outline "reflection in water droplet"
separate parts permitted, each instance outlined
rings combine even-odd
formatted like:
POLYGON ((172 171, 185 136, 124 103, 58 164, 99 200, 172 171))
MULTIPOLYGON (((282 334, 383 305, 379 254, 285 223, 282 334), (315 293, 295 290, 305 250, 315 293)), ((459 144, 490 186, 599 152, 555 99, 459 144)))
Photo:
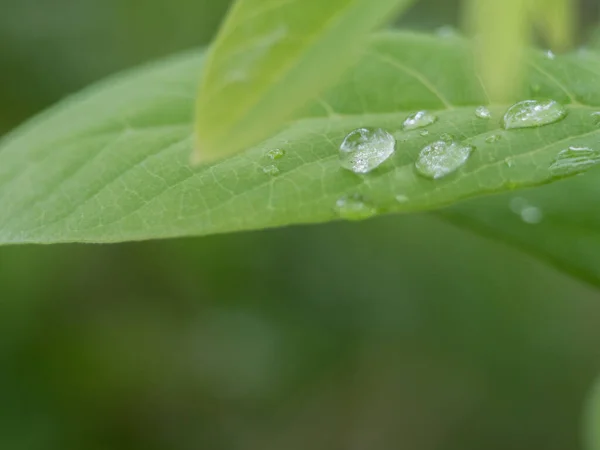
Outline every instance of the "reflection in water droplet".
POLYGON ((537 127, 557 122, 563 119, 567 115, 567 111, 565 107, 559 103, 553 100, 540 101, 534 100, 527 100, 518 103, 510 107, 503 119, 503 128, 508 129, 537 127))
POLYGON ((366 202, 364 200, 359 194, 352 194, 354 195, 345 196, 337 200, 334 208, 337 215, 342 219, 355 221, 356 220, 362 220, 370 218, 377 214, 377 210, 366 202))
POLYGON ((554 176, 568 176, 578 174, 586 171, 600 163, 600 151, 585 147, 570 146, 570 147, 559 152, 549 169, 554 176))
POLYGON ((375 129, 367 128, 360 128, 349 133, 344 140, 340 147, 340 164, 344 168, 358 174, 364 174, 369 172, 381 165, 384 162, 394 153, 396 143, 394 137, 386 131, 380 128, 375 129))
POLYGON ((480 106, 476 108, 475 113, 476 116, 481 119, 490 119, 492 116, 490 111, 487 107, 483 106, 480 106))
POLYGON ((501 139, 501 135, 497 134, 493 134, 487 137, 486 136, 485 142, 488 143, 493 143, 498 141, 501 139))
POLYGON ((398 194, 395 198, 398 203, 406 203, 409 199, 406 195, 398 194))
POLYGON ((273 165, 269 165, 262 168, 264 173, 269 175, 274 176, 278 175, 280 172, 279 168, 277 166, 273 165))
POLYGON ((420 132, 420 134, 421 136, 425 136, 429 135, 429 131, 428 130, 424 130, 420 132))
POLYGON ((411 130, 425 127, 432 124, 437 121, 437 116, 432 114, 427 111, 420 111, 415 113, 408 116, 404 121, 403 126, 405 130, 411 130))
POLYGON ((556 55, 551 51, 553 50, 547 50, 544 54, 544 55, 546 58, 547 59, 552 60, 556 59, 556 55))
POLYGON ((277 160, 283 158, 286 154, 285 150, 277 148, 278 149, 273 149, 268 151, 266 154, 267 157, 273 160, 277 160))
POLYGON ((430 179, 439 179, 455 171, 466 162, 474 149, 473 146, 453 141, 445 141, 441 140, 433 143, 422 149, 415 164, 416 169, 420 175, 430 179))
POLYGON ((516 197, 511 200, 509 204, 511 211, 520 216, 522 220, 526 223, 531 224, 536 224, 540 223, 543 219, 543 211, 539 208, 530 204, 525 198, 520 197, 516 197))

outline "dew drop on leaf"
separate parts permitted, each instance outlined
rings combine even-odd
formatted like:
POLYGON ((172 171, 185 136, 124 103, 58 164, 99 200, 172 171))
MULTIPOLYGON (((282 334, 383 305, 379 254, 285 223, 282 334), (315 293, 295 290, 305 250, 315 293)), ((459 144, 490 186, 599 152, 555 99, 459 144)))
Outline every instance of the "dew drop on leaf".
POLYGON ((510 201, 509 205, 511 210, 520 217, 522 221, 528 224, 536 224, 540 223, 543 219, 543 211, 539 208, 530 204, 527 199, 520 197, 515 197, 510 201))
POLYGON ((424 130, 420 132, 420 134, 421 136, 425 136, 429 135, 429 131, 428 130, 424 130))
POLYGON ((475 147, 460 142, 440 140, 433 143, 422 149, 415 164, 416 169, 419 174, 430 179, 439 179, 455 171, 467 161, 475 147))
POLYGON ((395 198, 398 203, 405 203, 409 200, 408 196, 401 194, 398 195, 397 194, 395 198))
POLYGON ((396 143, 394 137, 386 131, 380 128, 375 129, 367 128, 360 128, 349 133, 340 146, 340 163, 343 168, 358 174, 365 174, 375 169, 388 159, 394 153, 396 143))
POLYGON ((412 130, 425 127, 431 125, 437 121, 437 116, 427 111, 419 111, 415 113, 408 116, 405 120, 403 124, 404 130, 412 130))
POLYGON ((493 134, 485 138, 485 142, 488 143, 494 143, 499 141, 500 139, 501 141, 501 135, 497 134, 493 134))
POLYGON ((539 224, 543 219, 543 213, 541 209, 537 207, 533 206, 528 206, 523 208, 521 212, 521 218, 525 223, 530 224, 539 224))
POLYGON ((455 137, 452 135, 448 133, 442 133, 439 138, 440 140, 448 142, 451 142, 455 140, 455 137))
POLYGON ((594 112, 590 114, 595 124, 596 125, 600 126, 600 112, 594 112))
POLYGON ((273 176, 277 176, 280 172, 279 168, 277 166, 273 165, 270 165, 263 167, 263 172, 268 175, 273 176))
POLYGON ((266 154, 267 157, 273 160, 277 160, 283 158, 286 154, 285 150, 277 148, 275 149, 269 150, 266 154))
POLYGON ((559 152, 549 169, 555 176, 569 176, 584 172, 597 165, 600 163, 600 151, 585 147, 570 146, 570 147, 559 152))
POLYGON ((524 100, 510 107, 504 116, 502 125, 506 129, 526 128, 537 127, 557 122, 565 118, 567 114, 566 108, 559 103, 553 100, 537 101, 539 100, 524 100))
POLYGON ((480 106, 476 108, 475 113, 476 117, 480 118, 481 119, 490 119, 492 116, 490 111, 487 107, 483 106, 480 106))
POLYGON ((556 58, 556 56, 552 50, 547 50, 544 54, 545 58, 549 60, 555 60, 556 58))
POLYGON ((337 200, 334 208, 337 215, 342 219, 354 221, 367 219, 377 214, 377 210, 366 202, 364 200, 359 194, 352 194, 354 195, 344 196, 337 200))

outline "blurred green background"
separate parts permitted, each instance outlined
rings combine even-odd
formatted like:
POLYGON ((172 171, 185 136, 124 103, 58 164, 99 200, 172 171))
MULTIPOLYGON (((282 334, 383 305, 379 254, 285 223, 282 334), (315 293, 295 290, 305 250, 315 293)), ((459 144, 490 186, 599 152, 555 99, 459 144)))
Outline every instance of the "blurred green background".
MULTIPOLYGON (((359 224, 342 223, 192 239, 103 246, 80 245, 0 247, 0 449, 180 450, 195 449, 309 449, 571 450, 581 448, 581 416, 586 397, 600 368, 600 291, 567 277, 514 249, 455 228, 430 215, 385 217, 359 224)), ((226 0, 0 0, 0 135, 61 98, 111 73, 176 51, 208 43, 228 5, 226 0)), ((429 0, 420 2, 399 22, 412 28, 433 29, 460 21, 457 1, 429 0)), ((580 38, 590 35, 598 12, 597 2, 582 2, 580 38)))

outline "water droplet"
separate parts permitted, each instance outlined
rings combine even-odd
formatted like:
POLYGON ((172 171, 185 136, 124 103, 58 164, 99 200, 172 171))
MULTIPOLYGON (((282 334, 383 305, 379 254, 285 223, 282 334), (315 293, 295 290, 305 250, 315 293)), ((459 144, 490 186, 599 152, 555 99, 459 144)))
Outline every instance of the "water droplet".
POLYGON ((595 124, 600 126, 600 112, 595 112, 591 113, 591 116, 595 124))
POLYGON ((514 165, 514 160, 511 158, 506 158, 504 162, 508 168, 512 168, 514 165))
POLYGON ((440 140, 429 145, 423 148, 415 164, 418 173, 427 178, 434 179, 439 179, 455 171, 465 163, 474 149, 473 146, 453 141, 449 141, 440 140))
POLYGON ((483 119, 490 119, 492 116, 490 111, 487 107, 483 106, 480 106, 476 108, 475 114, 478 118, 483 119))
POLYGON ((501 135, 497 134, 493 134, 487 137, 486 136, 485 142, 488 143, 494 143, 499 141, 500 139, 501 141, 501 135))
POLYGON ((398 203, 405 203, 410 200, 409 199, 408 196, 400 194, 401 195, 397 195, 395 198, 398 203))
POLYGON ((592 149, 588 147, 582 147, 570 146, 569 148, 559 152, 549 169, 555 176, 566 176, 578 174, 586 171, 600 163, 600 151, 592 149))
POLYGON ((285 150, 277 148, 278 149, 273 149, 268 151, 266 154, 267 157, 273 160, 277 160, 283 158, 286 154, 285 150))
POLYGON ((559 103, 553 100, 538 101, 536 100, 524 100, 510 107, 504 116, 503 121, 503 127, 506 129, 537 127, 557 122, 563 119, 567 115, 567 111, 565 107, 559 103))
POLYGON ((455 137, 452 135, 448 133, 442 133, 439 138, 441 140, 446 142, 450 142, 454 141, 455 137))
POLYGON ((520 214, 522 219, 525 223, 532 224, 539 224, 543 219, 543 213, 541 209, 537 207, 533 206, 528 206, 523 208, 520 214))
POLYGON ((516 197, 511 199, 509 204, 510 208, 514 213, 519 214, 520 214, 523 209, 529 206, 529 205, 528 201, 524 198, 520 197, 516 197))
POLYGON ((366 202, 364 200, 359 194, 352 194, 354 195, 345 196, 337 200, 335 206, 335 211, 340 218, 354 221, 367 219, 377 214, 377 210, 366 202))
POLYGON ((405 120, 403 124, 404 130, 412 130, 425 127, 430 125, 437 121, 437 116, 432 114, 427 111, 419 111, 415 113, 408 116, 405 120))
POLYGON ((543 219, 543 213, 541 209, 537 207, 530 204, 525 198, 520 197, 516 197, 511 200, 509 204, 510 208, 515 214, 519 215, 524 222, 530 224, 536 224, 540 223, 543 219))
POLYGON ((270 165, 263 167, 263 172, 266 174, 273 176, 277 176, 280 172, 280 171, 278 167, 274 165, 270 165))
POLYGON ((556 55, 551 51, 553 50, 547 50, 544 54, 545 58, 549 60, 554 60, 556 59, 556 55))
POLYGON ((420 134, 421 136, 425 136, 429 135, 429 131, 428 130, 424 130, 420 132, 420 134))
POLYGON ((382 129, 360 128, 349 133, 344 140, 340 147, 340 163, 342 167, 355 173, 364 174, 369 172, 376 168, 388 159, 394 152, 396 143, 394 137, 389 133, 382 129))

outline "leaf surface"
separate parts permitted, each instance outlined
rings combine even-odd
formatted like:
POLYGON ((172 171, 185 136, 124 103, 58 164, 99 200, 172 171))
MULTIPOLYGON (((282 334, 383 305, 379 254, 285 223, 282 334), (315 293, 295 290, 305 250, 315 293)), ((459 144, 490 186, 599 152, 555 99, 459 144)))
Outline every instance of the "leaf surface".
MULTIPOLYGON (((558 153, 569 146, 597 146, 600 130, 592 113, 600 102, 600 91, 596 82, 600 61, 594 54, 564 56, 551 61, 537 55, 531 57, 531 84, 537 95, 567 103, 568 117, 557 123, 539 128, 504 130, 498 124, 508 105, 488 105, 493 119, 478 119, 475 108, 487 100, 476 76, 469 47, 459 39, 441 39, 419 34, 389 32, 372 38, 360 64, 346 74, 339 84, 282 131, 249 150, 213 164, 191 169, 189 159, 192 140, 195 81, 204 61, 201 55, 185 55, 105 82, 70 99, 36 119, 5 140, 0 148, 0 243, 112 242, 210 234, 336 220, 335 202, 343 196, 358 194, 378 212, 413 212, 440 208, 469 198, 549 183, 557 177, 549 169, 558 153), (396 153, 374 172, 362 177, 339 168, 338 146, 349 131, 362 126, 383 127, 397 138, 396 153), (447 132, 477 148, 460 170, 435 182, 418 175, 413 166, 422 148, 447 132), (439 119, 425 130, 402 131, 402 123, 409 113, 429 108, 439 119), (285 157, 271 161, 267 152, 276 149, 284 150, 285 157), (280 175, 265 174, 265 167, 276 165, 280 175), (501 140, 489 144, 485 139, 498 134, 501 140)), ((583 221, 590 217, 589 206, 582 202, 577 210, 583 221)), ((581 178, 593 185, 597 177, 592 173, 581 178)), ((556 183, 556 190, 575 181, 556 183)), ((490 204, 490 218, 497 206, 490 204)))

